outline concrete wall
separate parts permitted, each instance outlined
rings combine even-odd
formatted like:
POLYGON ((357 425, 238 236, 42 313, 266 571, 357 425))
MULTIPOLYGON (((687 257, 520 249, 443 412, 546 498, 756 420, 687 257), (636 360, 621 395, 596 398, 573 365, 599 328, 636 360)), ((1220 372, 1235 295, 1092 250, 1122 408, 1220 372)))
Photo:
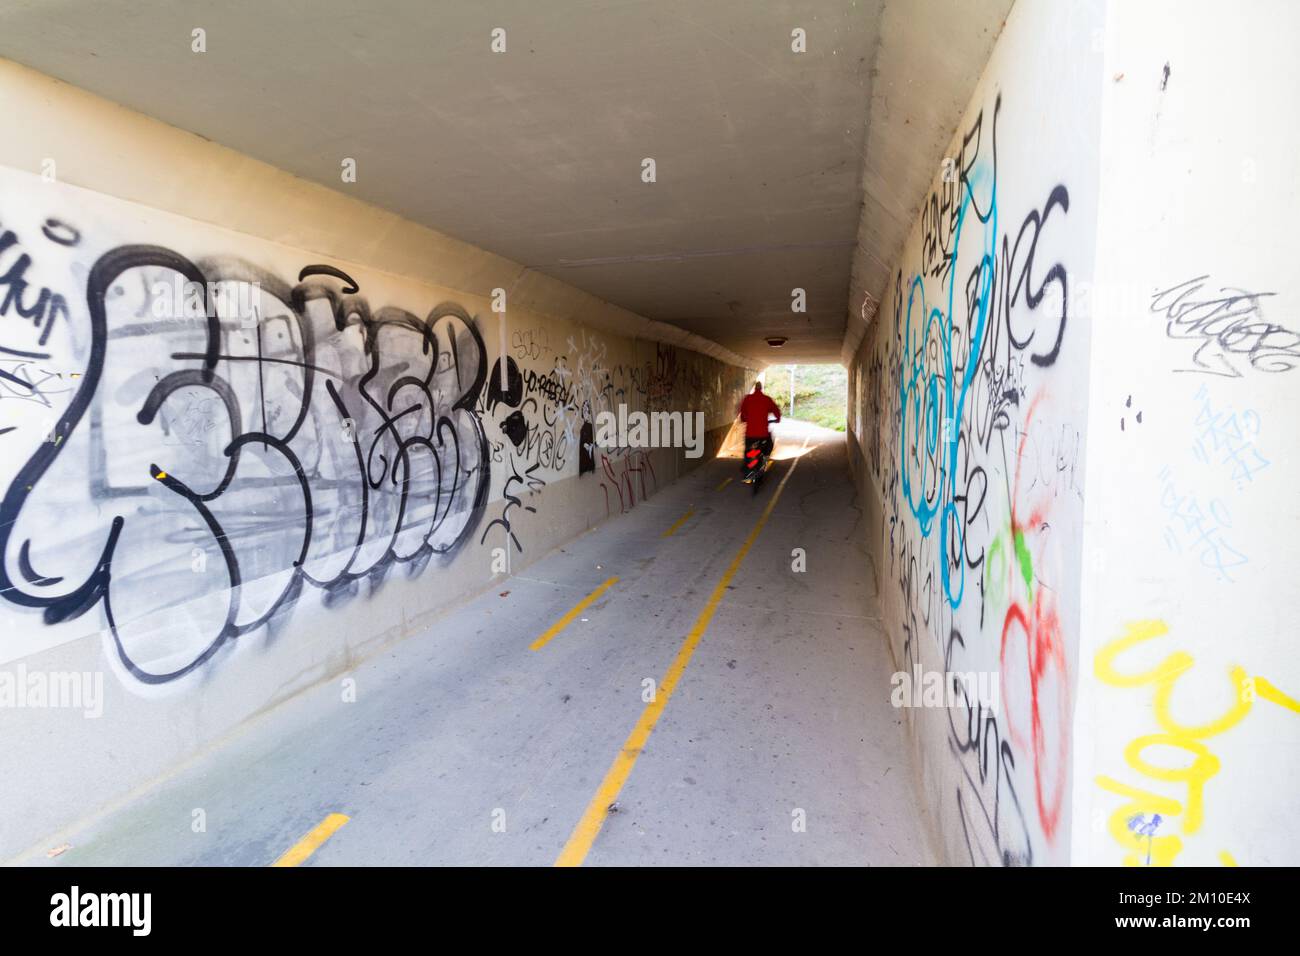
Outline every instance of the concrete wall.
POLYGON ((5 706, 0 763, 0 859, 141 785, 265 708, 430 623, 442 609, 598 522, 635 507, 694 464, 682 451, 600 447, 590 429, 601 411, 703 411, 708 431, 706 456, 717 450, 752 373, 706 342, 648 322, 529 270, 20 68, 0 63, 0 92, 13 128, 27 131, 0 144, 0 510, 0 705, 5 706), (31 690, 66 672, 98 676, 103 696, 90 707, 51 707, 31 690), (220 289, 207 302, 169 295, 184 279, 220 289), (495 288, 506 290, 504 318, 492 309, 495 288))
POLYGON ((1300 657, 1292 647, 1300 521, 1289 494, 1300 479, 1300 433, 1292 422, 1300 397, 1300 281, 1291 265, 1289 227, 1300 211, 1300 189, 1289 167, 1300 137, 1289 117, 1300 91, 1288 43, 1300 27, 1300 12, 1284 2, 1246 4, 1225 17, 1210 3, 1060 5, 1018 0, 954 141, 955 177, 939 174, 889 290, 850 367, 851 438, 868 513, 873 570, 898 667, 909 675, 939 672, 955 695, 906 712, 948 861, 1149 865, 1295 864, 1300 850, 1291 820, 1300 773, 1300 657), (998 691, 982 706, 952 674, 997 675, 998 691))
POLYGON ((1062 863, 1070 851, 1074 689, 1080 674, 1080 591, 1090 351, 1089 328, 1070 311, 1074 286, 1091 280, 1095 251, 1103 16, 1102 5, 1020 0, 1013 10, 954 137, 875 315, 850 366, 850 442, 866 513, 873 575, 896 664, 907 681, 879 689, 900 704, 923 703, 903 710, 919 760, 925 797, 944 857, 951 863, 1062 863))
POLYGON ((1094 864, 1259 865, 1300 863, 1300 837, 1293 822, 1300 780, 1300 664, 1293 623, 1300 604, 1300 513, 1293 502, 1300 479, 1300 277, 1295 269, 1292 227, 1300 216, 1300 189, 1294 167, 1300 139, 1295 113, 1300 87, 1294 56, 1300 9, 1281 1, 1235 4, 1229 12, 1208 2, 1111 3, 1108 17, 1101 145, 1102 179, 1093 328, 1080 688, 1076 720, 1074 862, 1094 864))

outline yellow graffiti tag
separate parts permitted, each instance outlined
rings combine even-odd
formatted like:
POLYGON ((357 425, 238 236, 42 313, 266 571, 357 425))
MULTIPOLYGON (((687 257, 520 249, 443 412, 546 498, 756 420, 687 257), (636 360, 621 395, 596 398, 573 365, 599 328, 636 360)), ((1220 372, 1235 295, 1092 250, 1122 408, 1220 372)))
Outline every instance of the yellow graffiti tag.
MULTIPOLYGON (((1152 780, 1186 785, 1187 795, 1185 803, 1125 785, 1109 777, 1098 776, 1095 783, 1103 789, 1129 799, 1109 817, 1108 831, 1127 852, 1124 865, 1141 865, 1149 855, 1152 865, 1168 866, 1182 849, 1182 841, 1174 835, 1143 837, 1128 828, 1133 817, 1150 813, 1183 817, 1182 833, 1191 835, 1200 829, 1204 816, 1203 794, 1205 782, 1219 771, 1221 764, 1204 742, 1235 726, 1248 714, 1257 697, 1300 714, 1300 703, 1261 677, 1250 678, 1242 666, 1232 666, 1228 677, 1234 689, 1233 702, 1218 718, 1199 725, 1184 725, 1173 718, 1171 705, 1175 681, 1195 664, 1192 656, 1181 650, 1172 652, 1153 668, 1133 675, 1119 671, 1114 664, 1120 655, 1143 642, 1168 634, 1168 626, 1160 619, 1131 622, 1123 635, 1099 650, 1094 662, 1094 672, 1099 680, 1113 687, 1132 688, 1154 684, 1153 711, 1163 733, 1140 734, 1128 743, 1123 754, 1129 767, 1152 780), (1144 752, 1153 747, 1165 747, 1185 752, 1189 760, 1181 766, 1168 766, 1148 760, 1144 752)), ((1222 850, 1218 856, 1225 865, 1237 865, 1231 855, 1222 850)))

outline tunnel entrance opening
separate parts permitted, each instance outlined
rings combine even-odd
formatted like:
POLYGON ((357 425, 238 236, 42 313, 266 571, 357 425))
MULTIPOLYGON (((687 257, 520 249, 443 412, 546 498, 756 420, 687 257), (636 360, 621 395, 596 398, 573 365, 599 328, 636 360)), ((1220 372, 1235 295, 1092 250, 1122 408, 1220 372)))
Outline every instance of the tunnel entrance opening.
POLYGON ((847 404, 847 370, 840 364, 808 365, 792 365, 770 365, 764 375, 764 390, 781 406, 784 418, 807 422, 843 433, 846 428, 847 404))

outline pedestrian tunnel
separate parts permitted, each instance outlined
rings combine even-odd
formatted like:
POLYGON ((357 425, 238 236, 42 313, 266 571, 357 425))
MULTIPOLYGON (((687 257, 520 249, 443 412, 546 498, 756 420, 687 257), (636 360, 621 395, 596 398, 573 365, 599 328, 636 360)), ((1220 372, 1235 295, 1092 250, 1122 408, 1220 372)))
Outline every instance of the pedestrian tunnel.
POLYGON ((46 865, 1279 865, 1300 861, 1293 816, 1300 736, 1300 661, 1288 646, 1296 545, 1297 282, 1284 232, 1300 211, 1281 158, 1297 153, 1294 9, 1262 1, 1226 15, 1205 5, 1017 0, 820 3, 388 3, 383 17, 347 0, 285 6, 71 0, 0 11, 0 95, 12 136, 0 137, 0 813, 0 861, 46 865), (758 439, 779 409, 762 466, 745 467, 746 439, 758 439))

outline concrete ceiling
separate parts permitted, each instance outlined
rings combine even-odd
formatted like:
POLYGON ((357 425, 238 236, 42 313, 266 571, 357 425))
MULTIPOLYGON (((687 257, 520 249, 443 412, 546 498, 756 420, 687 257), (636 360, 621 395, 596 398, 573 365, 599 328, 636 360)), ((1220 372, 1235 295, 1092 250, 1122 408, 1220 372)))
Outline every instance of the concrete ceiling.
POLYGON ((843 360, 847 363, 861 340, 898 265, 897 260, 950 142, 1014 0, 980 0, 968 3, 949 0, 910 0, 888 5, 881 19, 864 157, 862 215, 854 254, 843 360))
POLYGON ((473 3, 420 0, 168 0, 3 0, 0 4, 0 55, 556 277, 651 319, 672 323, 763 363, 838 361, 850 312, 850 272, 864 207, 883 211, 879 225, 862 225, 869 259, 892 262, 1011 0, 796 0, 479 0, 473 3), (913 75, 911 55, 936 37, 944 43, 941 68, 913 75), (888 149, 883 161, 868 164, 868 190, 863 190, 864 144, 879 139, 888 149), (345 156, 357 160, 357 183, 342 185, 339 165, 345 156), (791 313, 791 289, 806 289, 807 313, 791 313), (506 29, 506 54, 490 52, 491 30, 506 29), (808 52, 791 52, 791 30, 806 30, 808 52), (206 30, 207 53, 191 52, 191 30, 206 30), (657 183, 642 182, 642 159, 656 160, 657 183), (912 91, 883 108, 880 93, 897 87, 912 91), (762 342, 777 332, 791 341, 779 354, 762 342), (869 114, 891 129, 868 137, 869 114), (882 55, 895 73, 878 74, 882 55))

